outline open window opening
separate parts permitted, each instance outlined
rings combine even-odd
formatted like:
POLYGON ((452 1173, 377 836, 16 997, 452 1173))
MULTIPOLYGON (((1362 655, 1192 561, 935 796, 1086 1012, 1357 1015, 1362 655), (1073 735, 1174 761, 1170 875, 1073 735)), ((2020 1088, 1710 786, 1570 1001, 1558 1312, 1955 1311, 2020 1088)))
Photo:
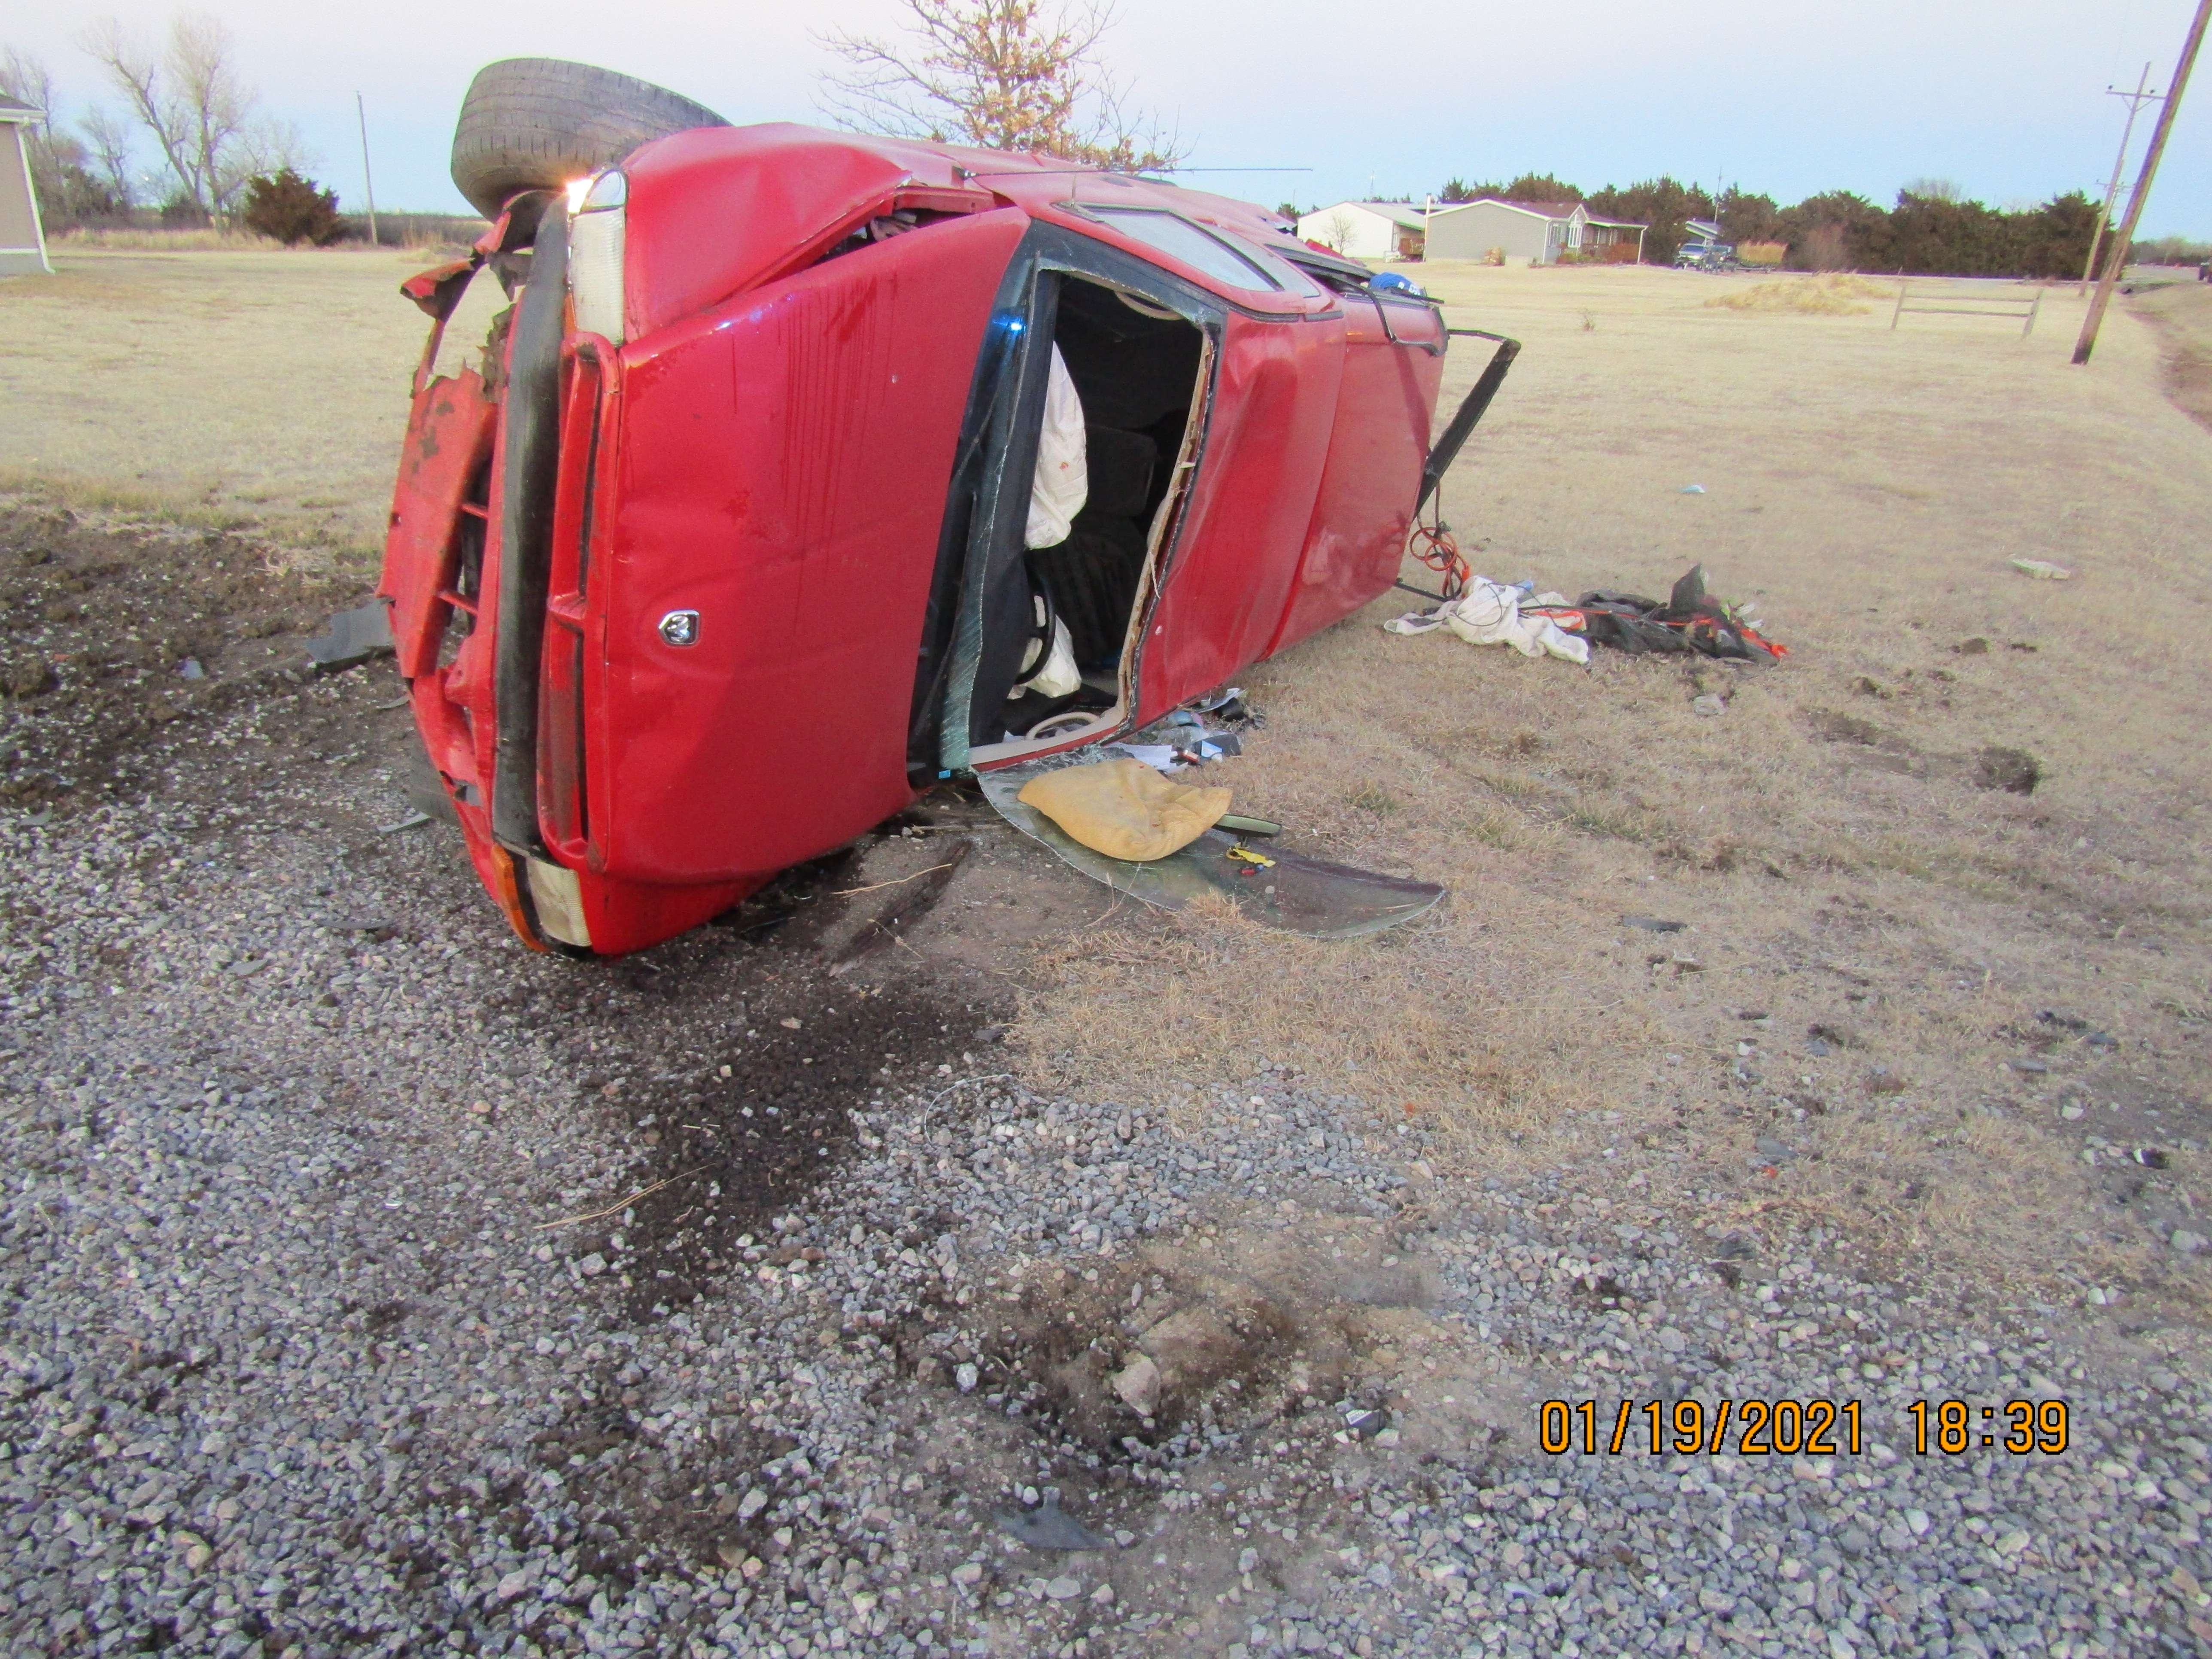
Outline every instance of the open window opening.
POLYGON ((970 762, 984 763, 1112 732, 1135 705, 1135 650, 1188 477, 1210 351, 1206 334, 1182 314, 1103 283, 1066 274, 1060 281, 1052 337, 1054 361, 1042 412, 1023 560, 1028 604, 1000 608, 1000 638, 987 641, 970 713, 970 762))

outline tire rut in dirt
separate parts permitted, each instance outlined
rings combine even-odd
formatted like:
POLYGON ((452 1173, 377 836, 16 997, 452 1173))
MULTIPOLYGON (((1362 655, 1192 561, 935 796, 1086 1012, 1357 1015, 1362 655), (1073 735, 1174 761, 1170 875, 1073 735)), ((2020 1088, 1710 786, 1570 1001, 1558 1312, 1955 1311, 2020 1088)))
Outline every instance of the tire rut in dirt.
POLYGON ((892 1094, 931 1087, 939 1071, 992 1050, 1012 1010, 1008 993, 975 975, 941 971, 888 945, 892 913, 910 925, 944 890, 925 879, 853 893, 854 848, 790 870, 717 922, 629 958, 565 963, 558 973, 518 975, 482 1006, 486 1020, 559 1033, 550 1046, 586 1101, 602 1106, 636 1157, 617 1188, 544 1231, 551 1245, 573 1261, 599 1255, 625 1316, 637 1321, 665 1316, 768 1259, 779 1267, 802 1259, 802 1247, 777 1235, 773 1222, 798 1210, 843 1165, 856 1133, 854 1114, 892 1094))

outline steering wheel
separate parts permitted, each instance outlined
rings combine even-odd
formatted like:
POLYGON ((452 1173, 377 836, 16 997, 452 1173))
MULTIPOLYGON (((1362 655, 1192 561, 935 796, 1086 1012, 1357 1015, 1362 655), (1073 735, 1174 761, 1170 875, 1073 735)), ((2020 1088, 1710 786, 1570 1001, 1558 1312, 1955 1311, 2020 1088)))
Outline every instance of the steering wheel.
POLYGON ((1024 561, 1029 592, 1028 612, 1031 623, 1028 643, 1035 647, 1033 652, 1025 646, 1021 656, 1017 681, 1018 687, 1042 670, 1051 653, 1059 616, 1049 586, 1031 562, 1024 561))

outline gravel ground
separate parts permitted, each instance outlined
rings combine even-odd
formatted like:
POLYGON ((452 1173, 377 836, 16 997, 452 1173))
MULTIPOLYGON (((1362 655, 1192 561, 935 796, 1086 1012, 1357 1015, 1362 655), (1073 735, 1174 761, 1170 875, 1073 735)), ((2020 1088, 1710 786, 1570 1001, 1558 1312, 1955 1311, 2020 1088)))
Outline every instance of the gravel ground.
MULTIPOLYGON (((884 1654, 1889 1653, 2075 1655, 2211 1652, 2204 1351, 2194 1328, 2127 1309, 2039 1306, 1853 1259, 1819 1233, 1781 1237, 1650 1150, 1486 1188, 1434 1178, 1421 1133, 1276 1073, 1195 1087, 1172 1110, 1031 1096, 994 1056, 1005 995, 952 961, 964 909, 1020 880, 1078 881, 1012 835, 890 836, 860 855, 866 874, 972 847, 933 915, 900 920, 902 948, 860 949, 874 922, 802 877, 738 919, 624 965, 533 958, 505 938, 441 829, 381 832, 404 813, 389 669, 299 684, 257 669, 253 689, 137 734, 137 792, 0 812, 0 1077, 11 1147, 0 1227, 1 1630, 13 1652, 884 1654), (1638 1409, 1619 1455, 1606 1451, 1619 1401, 1861 1401, 1859 1454, 1651 1455, 1638 1409), (1916 1453, 1907 1401, 2067 1401, 2063 1455, 1916 1453), (1594 1399, 1598 1452, 1544 1453, 1539 1407, 1594 1399)), ((68 723, 67 701, 11 705, 11 722, 68 723)))

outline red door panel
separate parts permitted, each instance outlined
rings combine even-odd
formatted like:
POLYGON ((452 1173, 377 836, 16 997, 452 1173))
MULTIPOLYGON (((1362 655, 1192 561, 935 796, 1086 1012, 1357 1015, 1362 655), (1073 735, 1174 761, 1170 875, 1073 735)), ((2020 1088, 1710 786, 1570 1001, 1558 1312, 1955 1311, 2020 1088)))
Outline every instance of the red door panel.
POLYGON ((1342 320, 1262 322, 1232 313, 1224 329, 1211 414, 1195 483, 1141 652, 1140 719, 1207 690, 1265 654, 1281 627, 1327 456, 1345 350, 1342 320))
POLYGON ((1426 307, 1390 306, 1388 333, 1382 326, 1382 303, 1348 299, 1346 354, 1329 451, 1289 608, 1269 655, 1342 618, 1389 589, 1400 571, 1428 445, 1444 358, 1431 349, 1441 343, 1441 325, 1426 307))
POLYGON ((682 883, 773 872, 860 834, 907 803, 906 738, 917 650, 957 441, 993 299, 1028 218, 1011 209, 939 224, 817 266, 637 343, 624 353, 622 463, 607 544, 593 558, 586 602, 596 625, 599 740, 590 744, 593 866, 629 879, 682 883), (696 644, 672 646, 657 630, 663 617, 679 609, 700 613, 696 644))

